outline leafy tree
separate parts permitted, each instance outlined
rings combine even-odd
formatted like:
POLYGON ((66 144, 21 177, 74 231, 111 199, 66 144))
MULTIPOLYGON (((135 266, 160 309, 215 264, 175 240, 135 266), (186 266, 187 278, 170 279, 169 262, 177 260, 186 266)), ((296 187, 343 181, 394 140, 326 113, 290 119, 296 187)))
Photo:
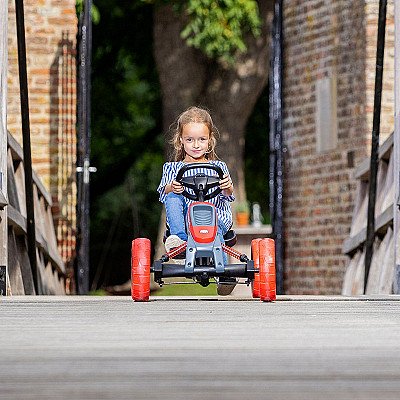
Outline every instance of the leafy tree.
POLYGON ((165 139, 164 134, 179 112, 193 104, 206 106, 210 109, 221 134, 217 153, 229 164, 239 197, 245 198, 244 173, 245 166, 252 178, 246 190, 249 201, 267 201, 267 164, 261 172, 258 157, 264 157, 263 151, 268 147, 267 126, 268 95, 265 91, 268 69, 268 29, 273 1, 232 0, 144 1, 96 0, 100 23, 94 26, 93 39, 92 112, 92 165, 98 166, 98 172, 92 176, 91 193, 91 268, 98 285, 120 283, 129 279, 130 240, 135 236, 146 236, 156 240, 161 208, 156 191, 160 177, 165 139), (244 163, 245 142, 248 152, 244 163))
POLYGON ((155 6, 153 27, 154 43, 154 54, 161 87, 163 115, 163 128, 165 133, 178 113, 191 105, 201 105, 210 109, 221 135, 218 154, 227 162, 236 185, 236 194, 239 200, 246 199, 244 173, 245 128, 256 102, 266 85, 268 76, 269 52, 269 36, 273 6, 273 0, 261 0, 257 2, 246 0, 222 0, 218 1, 204 0, 190 0, 186 9, 181 2, 160 2, 155 6), (218 40, 222 37, 221 30, 233 38, 229 46, 225 45, 226 40, 218 40))

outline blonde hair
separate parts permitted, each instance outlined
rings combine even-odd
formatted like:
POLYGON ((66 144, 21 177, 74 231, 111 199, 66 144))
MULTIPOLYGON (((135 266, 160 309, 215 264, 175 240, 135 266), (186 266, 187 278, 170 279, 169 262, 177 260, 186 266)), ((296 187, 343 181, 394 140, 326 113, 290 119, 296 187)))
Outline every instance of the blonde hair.
POLYGON ((205 156, 210 160, 216 160, 218 157, 215 151, 216 144, 219 133, 212 120, 210 113, 203 108, 192 106, 180 114, 172 128, 172 138, 170 142, 172 144, 174 151, 174 161, 183 161, 186 155, 181 139, 184 126, 189 123, 202 123, 206 125, 209 131, 209 148, 205 156))

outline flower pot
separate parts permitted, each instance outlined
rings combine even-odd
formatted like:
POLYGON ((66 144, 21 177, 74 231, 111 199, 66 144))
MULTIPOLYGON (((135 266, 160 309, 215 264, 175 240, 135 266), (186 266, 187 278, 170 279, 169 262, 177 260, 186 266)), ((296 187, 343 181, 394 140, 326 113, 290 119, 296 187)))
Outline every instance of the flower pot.
POLYGON ((236 224, 239 225, 248 225, 249 223, 249 212, 237 212, 236 215, 236 224))

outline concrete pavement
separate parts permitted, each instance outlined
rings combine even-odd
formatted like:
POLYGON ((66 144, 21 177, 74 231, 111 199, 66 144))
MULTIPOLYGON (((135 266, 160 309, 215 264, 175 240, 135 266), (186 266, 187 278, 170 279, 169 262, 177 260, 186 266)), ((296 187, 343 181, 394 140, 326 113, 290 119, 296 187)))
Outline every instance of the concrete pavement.
POLYGON ((346 298, 339 296, 278 296, 276 303, 263 303, 245 298, 154 298, 148 303, 134 303, 127 297, 12 297, 0 299, 0 341, 2 348, 0 355, 0 399, 255 399, 399 399, 400 388, 400 296, 346 298))

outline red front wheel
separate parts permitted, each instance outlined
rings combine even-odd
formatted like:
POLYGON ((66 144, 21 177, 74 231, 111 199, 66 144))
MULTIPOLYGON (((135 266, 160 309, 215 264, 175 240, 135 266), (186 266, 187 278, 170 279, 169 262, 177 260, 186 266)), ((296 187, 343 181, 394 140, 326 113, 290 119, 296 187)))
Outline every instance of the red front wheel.
MULTIPOLYGON (((259 239, 253 239, 251 243, 251 258, 254 262, 254 265, 255 269, 259 270, 259 242, 262 240, 258 238, 259 239)), ((259 298, 260 296, 260 278, 259 271, 257 271, 254 276, 254 280, 252 282, 252 294, 253 298, 259 298)))
POLYGON ((275 261, 275 243, 273 239, 267 238, 263 239, 259 242, 259 255, 260 259, 259 263, 260 273, 259 271, 260 279, 260 299, 265 302, 276 301, 276 284, 275 261))
POLYGON ((148 301, 150 293, 150 273, 151 251, 151 243, 149 239, 143 238, 139 238, 132 241, 132 249, 131 262, 132 266, 131 275, 131 289, 132 299, 135 301, 148 301))

